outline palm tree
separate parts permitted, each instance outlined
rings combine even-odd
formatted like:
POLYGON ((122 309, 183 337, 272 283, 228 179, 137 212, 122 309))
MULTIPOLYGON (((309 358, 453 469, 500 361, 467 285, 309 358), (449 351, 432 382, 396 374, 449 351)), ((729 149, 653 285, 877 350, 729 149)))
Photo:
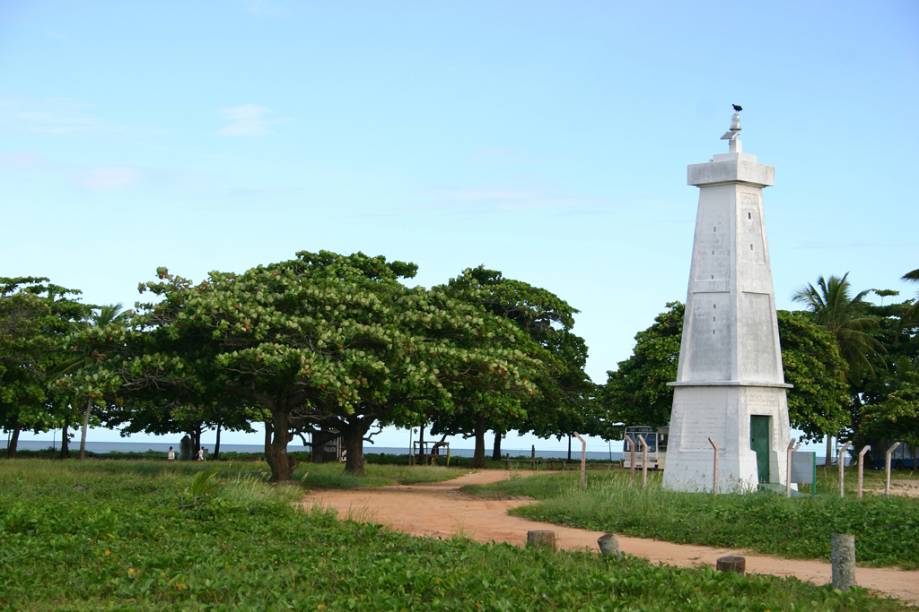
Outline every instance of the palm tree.
POLYGON ((872 373, 884 349, 881 343, 873 337, 872 333, 877 325, 877 319, 869 314, 867 310, 869 305, 864 298, 871 290, 862 291, 851 297, 851 287, 846 274, 841 277, 831 276, 827 279, 819 276, 816 289, 811 283, 793 295, 794 301, 804 303, 814 315, 815 322, 827 329, 836 338, 841 354, 849 366, 849 382, 857 381, 862 375, 872 373))
MULTIPOLYGON (((102 329, 112 326, 123 324, 133 311, 127 310, 123 310, 122 304, 105 305, 95 308, 90 317, 89 323, 93 326, 102 329)), ((88 399, 83 413, 80 446, 80 459, 85 459, 85 447, 88 430, 89 420, 93 406, 93 401, 88 399)))
MULTIPOLYGON (((861 291, 853 296, 847 273, 841 277, 831 276, 826 280, 822 275, 818 278, 816 286, 809 284, 794 294, 793 300, 806 305, 813 314, 816 322, 827 330, 835 337, 841 354, 848 366, 847 378, 852 387, 866 375, 874 372, 875 365, 879 364, 883 346, 872 334, 877 325, 877 319, 868 313, 868 304, 864 298, 871 290, 861 291)), ((827 440, 826 466, 831 464, 831 437, 828 433, 827 440)))

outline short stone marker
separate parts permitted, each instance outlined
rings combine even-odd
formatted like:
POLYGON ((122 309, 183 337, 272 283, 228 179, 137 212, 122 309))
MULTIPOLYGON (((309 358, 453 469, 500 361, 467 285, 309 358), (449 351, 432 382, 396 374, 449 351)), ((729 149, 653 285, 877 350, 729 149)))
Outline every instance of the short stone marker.
POLYGON ((598 543, 601 556, 608 557, 620 558, 622 554, 619 547, 618 541, 615 535, 610 533, 606 533, 598 539, 598 543))
POLYGON ((742 575, 745 574, 745 556, 729 555, 718 558, 716 562, 716 569, 717 571, 738 573, 742 575))
POLYGON ((834 589, 846 590, 856 585, 855 576, 855 539, 853 534, 832 534, 831 541, 832 585, 834 589))
POLYGON ((527 532, 527 547, 538 548, 548 548, 554 551, 557 550, 556 533, 550 530, 533 530, 527 532))

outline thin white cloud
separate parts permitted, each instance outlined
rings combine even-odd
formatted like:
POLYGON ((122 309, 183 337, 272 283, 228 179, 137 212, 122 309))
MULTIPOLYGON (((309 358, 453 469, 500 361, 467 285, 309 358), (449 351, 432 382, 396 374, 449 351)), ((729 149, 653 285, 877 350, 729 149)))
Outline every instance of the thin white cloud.
POLYGON ((219 135, 228 136, 251 136, 265 133, 270 126, 278 122, 272 115, 272 111, 266 107, 252 104, 245 104, 222 109, 221 114, 227 123, 217 131, 219 135))
POLYGON ((95 131, 102 127, 102 122, 97 118, 87 113, 80 105, 68 100, 32 100, 20 98, 1 98, 0 103, 0 123, 15 129, 22 129, 32 133, 56 135, 65 135, 95 131))
POLYGON ((129 188, 140 182, 143 174, 138 168, 129 166, 98 166, 85 171, 80 178, 79 183, 83 188, 93 191, 111 191, 129 188))

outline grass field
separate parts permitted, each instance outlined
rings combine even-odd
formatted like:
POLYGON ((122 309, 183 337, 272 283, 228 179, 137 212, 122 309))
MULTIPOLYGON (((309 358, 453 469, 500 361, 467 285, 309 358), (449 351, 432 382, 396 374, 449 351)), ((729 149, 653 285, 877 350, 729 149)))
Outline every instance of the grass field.
POLYGON ((400 484, 411 484, 443 481, 468 473, 469 469, 452 467, 434 466, 411 466, 367 464, 365 468, 366 474, 362 478, 344 474, 342 464, 300 464, 293 475, 308 487, 345 489, 381 486, 400 484))
POLYGON ((534 519, 602 531, 607 531, 674 542, 745 548, 789 557, 829 559, 831 533, 855 533, 858 562, 863 565, 898 566, 909 569, 919 568, 919 499, 867 495, 861 500, 851 497, 842 499, 830 494, 791 498, 769 493, 715 496, 661 490, 659 475, 655 476, 646 490, 634 485, 629 487, 627 471, 591 472, 587 491, 578 490, 576 473, 569 473, 517 478, 491 485, 463 488, 467 492, 483 496, 528 496, 542 501, 514 510, 516 514, 534 519))
POLYGON ((878 609, 899 609, 898 602, 872 598, 859 589, 845 593, 792 580, 658 567, 636 559, 609 560, 585 553, 557 553, 519 549, 506 545, 483 545, 460 539, 444 541, 411 537, 368 525, 338 521, 330 513, 301 511, 294 503, 303 493, 302 485, 266 485, 257 466, 183 464, 165 467, 150 462, 1 460, 0 469, 0 609, 162 609, 167 608, 270 609, 457 609, 521 610, 538 609, 878 609))

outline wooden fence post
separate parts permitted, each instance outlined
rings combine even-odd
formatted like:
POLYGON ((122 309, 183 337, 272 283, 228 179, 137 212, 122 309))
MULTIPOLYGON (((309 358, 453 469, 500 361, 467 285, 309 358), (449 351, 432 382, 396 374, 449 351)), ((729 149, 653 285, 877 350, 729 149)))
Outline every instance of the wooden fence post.
POLYGON ((745 557, 734 555, 722 556, 716 560, 716 569, 717 571, 738 573, 742 575, 745 574, 745 557))
POLYGON ((527 547, 542 548, 548 548, 554 551, 557 549, 556 532, 549 530, 532 530, 527 532, 527 547))

